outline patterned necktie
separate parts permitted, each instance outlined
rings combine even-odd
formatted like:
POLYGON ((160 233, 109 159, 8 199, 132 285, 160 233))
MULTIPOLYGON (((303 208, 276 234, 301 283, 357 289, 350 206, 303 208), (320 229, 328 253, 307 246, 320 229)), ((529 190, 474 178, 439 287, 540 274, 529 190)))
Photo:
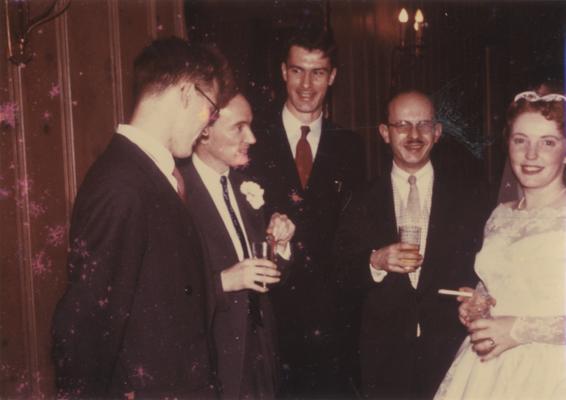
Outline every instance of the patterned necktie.
POLYGON ((301 137, 298 142, 296 148, 296 154, 295 159, 298 173, 301 183, 302 187, 305 188, 307 184, 312 168, 313 164, 313 158, 311 148, 306 138, 307 134, 311 131, 309 126, 301 126, 301 137))
MULTIPOLYGON (((222 187, 223 197, 235 230, 240 242, 243 251, 244 259, 249 259, 249 253, 244 234, 231 203, 228 190, 227 180, 226 176, 221 176, 220 180, 222 187)), ((257 293, 251 290, 248 293, 248 311, 254 324, 258 326, 263 326, 259 303, 259 297, 257 293)))
POLYGON ((179 196, 185 204, 187 203, 187 199, 185 187, 184 180, 177 167, 174 167, 172 174, 175 179, 176 179, 177 183, 177 192, 179 196))
POLYGON ((406 214, 406 220, 409 225, 421 226, 421 211, 419 195, 418 188, 416 184, 416 178, 414 175, 410 175, 408 179, 408 183, 410 184, 410 188, 407 201, 406 214))

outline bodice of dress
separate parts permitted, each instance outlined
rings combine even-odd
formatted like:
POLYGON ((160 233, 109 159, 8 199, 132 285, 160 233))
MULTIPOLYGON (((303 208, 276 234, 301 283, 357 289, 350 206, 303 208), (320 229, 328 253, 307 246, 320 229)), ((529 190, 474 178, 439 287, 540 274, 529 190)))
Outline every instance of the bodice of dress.
POLYGON ((514 210, 501 203, 493 212, 486 225, 483 247, 476 257, 475 269, 492 297, 498 302, 491 312, 494 317, 500 315, 534 317, 566 316, 566 209, 545 208, 532 210, 514 210))

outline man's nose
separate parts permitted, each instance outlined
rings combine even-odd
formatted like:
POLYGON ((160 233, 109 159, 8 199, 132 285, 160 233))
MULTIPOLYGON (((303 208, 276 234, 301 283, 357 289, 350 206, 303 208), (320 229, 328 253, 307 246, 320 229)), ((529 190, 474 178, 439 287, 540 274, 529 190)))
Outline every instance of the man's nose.
POLYGON ((253 144, 256 143, 256 139, 255 136, 250 128, 249 127, 246 131, 245 138, 245 142, 249 144, 253 144))
POLYGON ((418 138, 420 135, 420 133, 418 129, 416 124, 412 124, 410 128, 409 135, 407 135, 411 138, 418 138))
POLYGON ((301 82, 301 86, 305 88, 307 88, 311 86, 311 82, 312 80, 311 75, 309 72, 305 72, 303 76, 301 82))

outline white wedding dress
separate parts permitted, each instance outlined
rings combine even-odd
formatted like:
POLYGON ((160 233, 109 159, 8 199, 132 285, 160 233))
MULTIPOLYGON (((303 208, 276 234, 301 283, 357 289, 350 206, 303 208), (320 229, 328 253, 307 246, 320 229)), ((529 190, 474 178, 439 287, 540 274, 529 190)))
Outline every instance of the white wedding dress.
POLYGON ((476 258, 475 269, 491 296, 496 299, 497 305, 491 309, 491 316, 518 316, 511 332, 512 336, 522 344, 506 351, 493 360, 481 362, 479 356, 473 352, 468 338, 464 341, 434 399, 566 399, 566 340, 565 336, 566 280, 566 209, 545 208, 534 210, 514 210, 502 204, 495 209, 486 225, 484 244, 476 258))

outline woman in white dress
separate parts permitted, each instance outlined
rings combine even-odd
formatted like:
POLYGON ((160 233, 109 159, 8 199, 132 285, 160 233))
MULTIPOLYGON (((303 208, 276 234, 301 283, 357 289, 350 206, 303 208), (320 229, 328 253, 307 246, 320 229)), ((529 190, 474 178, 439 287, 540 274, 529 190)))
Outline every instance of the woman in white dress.
POLYGON ((512 169, 523 189, 524 197, 515 202, 500 204, 493 212, 486 225, 484 244, 476 258, 475 269, 483 283, 475 290, 473 298, 460 306, 460 318, 471 333, 462 345, 434 399, 566 399, 566 188, 563 177, 566 160, 566 139, 564 129, 564 110, 566 98, 560 94, 550 94, 542 97, 534 92, 524 92, 516 96, 508 111, 507 124, 509 155, 512 169), (473 319, 483 287, 489 292, 491 304, 483 306, 484 316, 473 319))

